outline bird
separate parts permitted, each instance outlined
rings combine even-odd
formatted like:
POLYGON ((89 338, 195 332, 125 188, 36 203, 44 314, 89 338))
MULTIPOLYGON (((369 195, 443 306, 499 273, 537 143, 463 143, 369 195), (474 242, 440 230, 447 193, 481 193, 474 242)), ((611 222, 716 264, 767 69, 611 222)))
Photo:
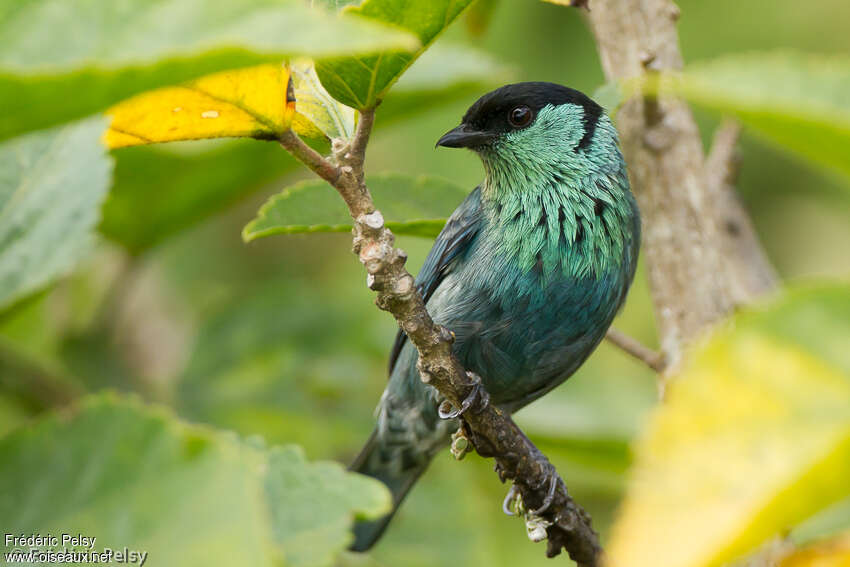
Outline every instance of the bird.
MULTIPOLYGON (((471 149, 482 159, 485 178, 453 212, 435 241, 415 281, 433 321, 454 333, 453 352, 466 369, 478 375, 491 403, 510 414, 547 393, 570 377, 598 346, 624 302, 635 273, 640 243, 640 214, 631 190, 615 127, 602 107, 580 91, 550 82, 524 82, 505 85, 480 97, 466 112, 460 124, 439 139, 436 146, 471 149)), ((367 551, 378 541, 403 499, 459 425, 458 419, 441 419, 438 391, 421 381, 417 367, 418 351, 400 330, 390 354, 388 383, 379 403, 374 431, 349 469, 382 481, 392 493, 392 511, 380 519, 356 522, 351 551, 367 551)))

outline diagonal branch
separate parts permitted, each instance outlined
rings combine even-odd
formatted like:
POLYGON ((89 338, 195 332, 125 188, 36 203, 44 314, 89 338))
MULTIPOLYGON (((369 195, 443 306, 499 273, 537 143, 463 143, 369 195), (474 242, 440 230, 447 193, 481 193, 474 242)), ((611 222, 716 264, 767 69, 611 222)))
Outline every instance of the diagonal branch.
MULTIPOLYGON (((405 269, 406 253, 394 245, 394 234, 385 226, 383 216, 375 207, 364 181, 364 155, 374 117, 374 109, 362 112, 355 139, 347 146, 337 143, 333 146, 336 165, 321 157, 291 131, 281 137, 280 144, 333 186, 343 198, 355 223, 353 249, 368 272, 367 285, 377 293, 376 304, 393 315, 419 352, 418 366, 423 382, 432 385, 452 405, 459 408, 475 389, 474 377, 468 374, 453 353, 451 332, 435 323, 431 318, 409 272, 405 269)), ((540 510, 539 516, 544 522, 548 539, 547 556, 559 555, 562 548, 582 567, 594 567, 599 564, 601 552, 597 534, 591 528, 589 515, 572 500, 563 481, 548 460, 524 434, 508 415, 492 405, 483 404, 462 414, 463 427, 479 454, 494 457, 501 481, 512 479, 525 507, 540 510)))

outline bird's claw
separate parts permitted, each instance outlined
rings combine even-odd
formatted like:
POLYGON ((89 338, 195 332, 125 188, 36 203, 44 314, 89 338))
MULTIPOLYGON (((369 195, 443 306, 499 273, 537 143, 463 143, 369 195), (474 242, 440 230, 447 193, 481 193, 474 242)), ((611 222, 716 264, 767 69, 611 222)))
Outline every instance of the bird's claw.
POLYGON ((527 534, 530 540, 534 542, 540 542, 548 537, 547 529, 553 523, 538 514, 546 509, 544 508, 551 504, 551 495, 546 498, 550 501, 544 504, 541 508, 536 511, 530 511, 525 508, 521 494, 514 483, 510 489, 503 502, 502 507, 504 514, 511 516, 523 516, 526 526, 527 534))
POLYGON ((484 388, 480 377, 473 373, 468 372, 467 375, 471 380, 470 384, 472 388, 470 392, 462 402, 460 408, 456 408, 446 399, 439 405, 438 410, 439 417, 443 419, 455 419, 461 416, 475 405, 478 412, 489 404, 489 394, 484 388))
POLYGON ((547 495, 545 497, 543 502, 540 507, 530 512, 533 516, 539 516, 545 512, 551 505, 554 500, 554 496, 557 488, 558 481, 558 477, 557 473, 552 465, 549 465, 547 472, 541 485, 548 480, 549 484, 547 495))
POLYGON ((519 503, 520 496, 516 485, 511 485, 511 486, 504 500, 503 499, 502 509, 505 514, 509 516, 517 515, 512 507, 513 506, 519 503))

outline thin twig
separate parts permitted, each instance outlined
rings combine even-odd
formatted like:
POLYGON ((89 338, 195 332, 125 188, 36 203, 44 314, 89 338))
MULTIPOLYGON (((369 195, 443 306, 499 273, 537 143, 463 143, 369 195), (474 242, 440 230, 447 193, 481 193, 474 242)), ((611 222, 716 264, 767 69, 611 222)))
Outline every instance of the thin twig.
MULTIPOLYGON (((385 226, 383 216, 375 208, 363 177, 365 152, 374 119, 374 110, 367 110, 361 114, 354 140, 348 145, 335 144, 333 157, 338 166, 318 155, 291 132, 281 139, 281 144, 315 172, 334 186, 345 201, 355 222, 353 249, 368 272, 367 285, 377 293, 376 304, 393 315, 419 353, 418 368, 423 381, 432 386, 456 408, 473 392, 474 376, 467 373, 453 353, 453 334, 432 321, 411 274, 405 269, 406 253, 394 245, 394 234, 385 226)), ((553 557, 565 548, 572 559, 583 567, 594 567, 599 564, 601 553, 598 537, 591 527, 589 515, 572 500, 563 481, 548 460, 523 433, 507 414, 492 405, 480 404, 462 415, 462 420, 469 439, 480 454, 494 457, 500 480, 513 480, 527 509, 537 509, 550 502, 540 515, 547 523, 547 555, 553 557)))
POLYGON ((656 372, 661 373, 665 370, 666 365, 663 353, 650 349, 632 337, 612 327, 607 330, 606 338, 607 340, 630 355, 644 363, 656 372))
POLYGON ((710 150, 705 162, 706 180, 712 185, 719 185, 723 184, 734 185, 737 179, 739 165, 737 146, 742 129, 736 120, 726 118, 715 131, 710 150))

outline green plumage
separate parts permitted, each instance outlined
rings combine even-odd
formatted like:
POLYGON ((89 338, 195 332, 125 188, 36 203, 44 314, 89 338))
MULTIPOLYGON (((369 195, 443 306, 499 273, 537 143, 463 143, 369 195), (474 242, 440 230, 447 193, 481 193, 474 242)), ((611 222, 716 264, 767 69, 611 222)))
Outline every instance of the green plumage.
POLYGON ((534 123, 527 128, 507 134, 504 139, 481 152, 487 176, 482 186, 483 200, 500 254, 513 258, 522 270, 529 271, 541 260, 544 274, 554 275, 555 266, 560 266, 567 276, 582 277, 597 275, 609 268, 618 266, 632 231, 631 222, 634 212, 615 130, 607 116, 603 115, 598 120, 592 144, 583 152, 563 151, 578 143, 581 133, 582 108, 572 104, 543 108, 534 123), (561 145, 552 147, 552 138, 561 140, 561 145))
MULTIPOLYGON (((492 401, 510 413, 536 399, 567 379, 597 346, 623 302, 635 271, 640 237, 640 222, 613 125, 598 105, 577 91, 549 83, 521 83, 504 87, 484 96, 469 109, 461 125, 437 142, 450 147, 469 147, 479 154, 485 166, 485 181, 457 208, 436 241, 416 281, 435 321, 456 333, 454 351, 466 368, 480 375, 492 401)), ((416 369, 417 352, 401 333, 392 352, 390 380, 379 405, 376 430, 351 468, 379 479, 392 490, 396 507, 458 424, 437 417, 437 391, 421 382, 416 369)), ((356 525, 353 549, 365 550, 377 540, 392 515, 381 520, 356 525)))

